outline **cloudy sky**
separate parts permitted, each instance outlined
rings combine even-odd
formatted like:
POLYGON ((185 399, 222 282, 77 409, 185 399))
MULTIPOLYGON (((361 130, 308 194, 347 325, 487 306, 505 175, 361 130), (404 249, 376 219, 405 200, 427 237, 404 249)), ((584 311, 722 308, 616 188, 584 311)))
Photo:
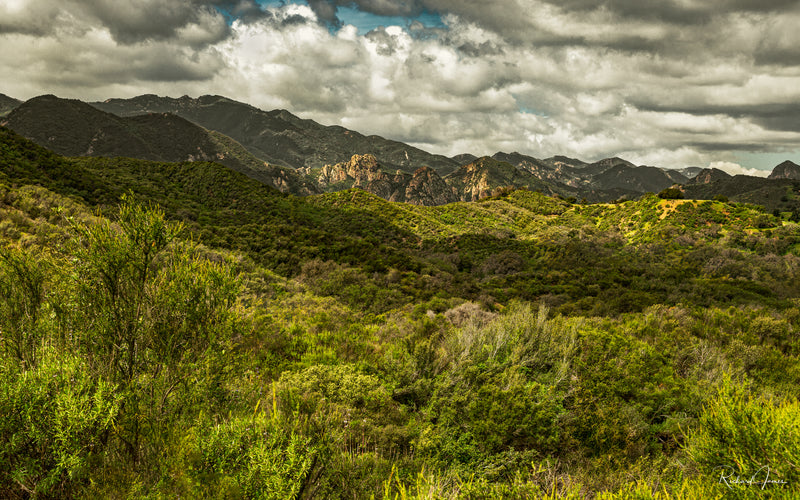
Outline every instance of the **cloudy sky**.
POLYGON ((735 173, 765 171, 786 158, 800 163, 800 3, 795 0, 415 0, 126 0, 0 0, 0 92, 22 100, 45 93, 91 101, 150 93, 169 96, 219 94, 266 109, 284 108, 302 117, 411 143, 428 151, 450 155, 468 152, 479 155, 515 151, 542 158, 561 153, 591 161, 617 155, 637 163, 670 167, 717 165, 735 173))

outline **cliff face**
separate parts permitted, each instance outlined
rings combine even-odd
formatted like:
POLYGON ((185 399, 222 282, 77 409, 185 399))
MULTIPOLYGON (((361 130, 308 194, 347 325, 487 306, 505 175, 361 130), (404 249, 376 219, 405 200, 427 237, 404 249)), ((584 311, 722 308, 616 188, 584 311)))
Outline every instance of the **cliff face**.
POLYGON ((305 173, 312 176, 322 190, 327 191, 337 190, 342 188, 361 187, 362 189, 371 182, 387 179, 388 175, 381 171, 376 158, 372 154, 358 155, 352 155, 350 161, 331 165, 325 165, 316 173, 311 169, 300 169, 305 173))
POLYGON ((536 190, 549 194, 554 194, 552 186, 529 172, 517 168, 505 161, 499 161, 490 157, 482 157, 469 164, 463 166, 443 179, 460 201, 475 201, 491 195, 495 189, 509 186, 518 187, 524 187, 531 190, 536 190))
POLYGON ((375 156, 368 154, 363 155, 353 155, 349 161, 331 165, 326 165, 319 169, 300 169, 304 173, 312 177, 321 190, 328 192, 351 188, 359 188, 388 200, 419 205, 439 205, 452 202, 458 199, 436 171, 429 167, 420 167, 412 175, 398 170, 394 173, 383 171, 375 156))
POLYGON ((419 205, 440 205, 458 201, 458 197, 451 187, 446 184, 436 171, 429 167, 422 167, 414 172, 412 179, 408 183, 405 190, 405 197, 407 202, 419 205))

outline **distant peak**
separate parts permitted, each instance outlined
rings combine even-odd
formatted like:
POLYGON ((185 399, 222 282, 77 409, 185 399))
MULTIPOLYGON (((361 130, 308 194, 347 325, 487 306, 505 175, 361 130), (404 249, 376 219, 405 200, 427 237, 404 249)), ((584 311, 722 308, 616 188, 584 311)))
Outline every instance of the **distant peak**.
POLYGON ((768 177, 771 179, 800 179, 800 166, 790 160, 786 160, 775 167, 768 177))
POLYGON ((728 179, 732 177, 731 175, 723 170, 712 167, 704 168, 689 180, 688 184, 708 184, 720 180, 728 179))

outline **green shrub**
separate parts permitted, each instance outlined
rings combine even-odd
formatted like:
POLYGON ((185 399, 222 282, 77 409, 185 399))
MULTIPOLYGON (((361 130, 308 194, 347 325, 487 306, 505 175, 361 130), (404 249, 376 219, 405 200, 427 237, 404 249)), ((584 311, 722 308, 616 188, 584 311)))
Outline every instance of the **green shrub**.
POLYGON ((22 366, 27 368, 35 366, 39 346, 42 340, 43 326, 39 322, 42 310, 46 304, 50 279, 53 271, 52 266, 46 257, 40 253, 8 247, 0 249, 0 324, 0 346, 6 354, 16 359, 22 366))
POLYGON ((281 499, 298 498, 303 490, 316 461, 317 450, 308 439, 288 429, 291 425, 264 412, 257 411, 253 416, 234 418, 220 424, 197 427, 187 434, 187 459, 196 489, 188 493, 193 497, 201 492, 219 494, 222 487, 229 496, 252 499, 281 499))
POLYGON ((93 466, 102 458, 109 435, 114 432, 114 426, 122 405, 122 398, 115 391, 114 386, 94 377, 84 362, 66 352, 58 353, 45 348, 36 367, 26 371, 5 367, 0 368, 0 473, 0 497, 24 497, 31 493, 38 498, 64 498, 73 496, 90 479, 93 466))
POLYGON ((763 489, 800 492, 800 443, 797 433, 800 428, 800 402, 794 398, 779 399, 755 395, 747 383, 739 383, 727 377, 717 395, 707 402, 699 419, 687 436, 685 451, 699 474, 729 486, 731 491, 763 489))

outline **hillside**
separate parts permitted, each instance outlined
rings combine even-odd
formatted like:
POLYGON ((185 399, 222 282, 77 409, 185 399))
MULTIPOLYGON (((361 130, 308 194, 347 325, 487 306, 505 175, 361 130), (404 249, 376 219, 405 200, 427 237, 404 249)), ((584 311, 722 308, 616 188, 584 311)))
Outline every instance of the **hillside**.
POLYGON ((698 199, 712 199, 716 196, 723 196, 733 201, 758 205, 765 207, 768 211, 791 212, 800 212, 800 185, 797 180, 775 178, 771 179, 759 177, 740 175, 723 177, 708 183, 687 184, 683 188, 686 197, 698 199))
POLYGON ((220 134, 214 134, 184 119, 170 113, 155 113, 124 118, 100 111, 80 101, 61 99, 54 96, 41 96, 23 103, 8 115, 4 123, 19 133, 43 146, 68 156, 127 157, 157 161, 215 161, 286 192, 304 195, 318 192, 315 186, 290 169, 273 167, 255 158, 235 141, 220 134))
MULTIPOLYGON (((686 182, 687 178, 674 171, 669 174, 661 169, 655 167, 641 166, 629 166, 620 162, 609 168, 605 168, 591 178, 590 183, 597 188, 606 190, 615 189, 623 189, 636 192, 658 192, 676 183, 686 182)), ((584 170, 590 170, 591 166, 584 170)))
POLYGON ((536 158, 518 153, 508 153, 498 152, 491 157, 495 160, 508 163, 519 169, 527 172, 542 180, 567 184, 576 177, 570 175, 569 169, 557 168, 549 165, 543 161, 536 158))
POLYGON ((690 179, 686 181, 686 185, 705 184, 709 184, 718 181, 725 181, 731 178, 731 175, 717 168, 707 168, 699 171, 690 179))
MULTIPOLYGON (((6 128, 0 128, 0 451, 0 495, 4 498, 298 498, 724 498, 731 490, 719 481, 719 457, 735 456, 730 473, 751 476, 768 462, 773 481, 755 494, 791 498, 800 491, 800 447, 797 441, 800 368, 800 225, 749 205, 721 201, 663 200, 654 195, 615 204, 578 204, 528 190, 499 190, 475 202, 428 206, 392 203, 358 188, 304 197, 289 196, 215 162, 156 162, 128 158, 62 157, 6 128)), ((513 166, 482 157, 472 170, 519 175, 513 166)), ((381 173, 376 159, 360 157, 371 176, 381 173)), ((747 486, 733 484, 737 495, 747 498, 747 486)))
MULTIPOLYGON (((181 220, 202 243, 244 251, 258 262, 289 277, 301 272, 304 262, 315 259, 330 260, 367 269, 380 284, 380 275, 393 268, 405 272, 428 274, 434 278, 425 296, 452 289, 453 283, 461 283, 473 298, 482 293, 494 294, 503 289, 502 296, 532 299, 561 284, 548 285, 526 272, 504 276, 501 281, 483 282, 480 277, 490 255, 509 251, 519 255, 526 266, 555 266, 571 278, 570 301, 585 297, 584 308, 605 304, 597 295, 619 295, 621 286, 632 294, 630 281, 615 269, 627 251, 639 252, 628 245, 640 241, 658 241, 664 233, 690 230, 671 216, 662 218, 651 206, 653 198, 616 205, 592 205, 590 210, 531 191, 503 191, 500 196, 483 197, 483 203, 459 203, 436 207, 416 207, 388 202, 359 189, 303 198, 287 197, 269 187, 219 165, 205 162, 163 163, 117 158, 62 158, 38 147, 5 129, 3 165, 16 165, 10 171, 4 166, 3 182, 35 183, 64 194, 81 196, 92 206, 109 206, 128 190, 133 190, 141 200, 158 203, 169 217, 181 220), (584 245, 596 239, 625 252, 581 263, 554 260, 561 254, 566 236, 572 229, 593 234, 584 245), (636 220, 619 214, 635 213, 655 219, 646 232, 631 239, 630 227, 636 220), (452 253, 455 247, 461 263, 455 268, 434 255, 452 253), (588 280, 604 271, 607 281, 599 290, 588 286, 588 280)), ((747 212, 741 230, 762 225, 754 221, 763 215, 776 223, 773 217, 749 209, 732 219, 716 210, 700 217, 698 227, 705 225, 707 216, 713 216, 714 224, 731 225, 747 212)), ((666 291, 677 283, 666 275, 640 284, 666 291)), ((474 171, 497 168, 514 176, 514 168, 485 158, 474 171)), ((672 273, 676 264, 667 259, 647 273, 672 273)), ((386 307, 376 297, 367 302, 386 307)))
POLYGON ((589 164, 581 160, 560 155, 557 155, 552 157, 541 160, 546 164, 555 167, 563 166, 581 169, 589 164))
POLYGON ((704 169, 700 167, 686 167, 681 169, 677 169, 677 171, 686 177, 690 179, 694 177, 700 172, 704 169))
POLYGON ((20 104, 21 104, 21 101, 10 97, 0 93, 0 118, 6 115, 20 104))
POLYGON ((148 113, 173 113, 208 129, 220 132, 238 141, 257 157, 269 163, 297 168, 305 167, 318 168, 348 161, 354 155, 372 154, 380 159, 388 169, 412 173, 420 167, 427 166, 434 169, 441 175, 445 175, 459 166, 456 162, 443 156, 431 154, 409 145, 375 136, 366 136, 339 126, 324 126, 312 120, 301 119, 285 110, 262 111, 252 106, 219 96, 202 96, 196 99, 186 96, 176 99, 151 95, 145 95, 129 99, 112 99, 91 104, 97 108, 121 116, 131 116, 148 113))
MULTIPOLYGON (((540 159, 518 153, 495 153, 491 169, 484 166, 486 161, 468 153, 451 158, 433 155, 405 144, 299 118, 284 110, 265 111, 219 96, 169 98, 145 95, 130 99, 113 99, 92 105, 45 95, 16 106, 2 122, 42 145, 65 155, 124 156, 157 161, 215 161, 287 193, 304 196, 316 193, 358 188, 392 201, 431 205, 477 200, 499 188, 529 189, 592 203, 637 198, 649 192, 658 192, 675 184, 685 184, 692 197, 708 199, 718 195, 783 211, 795 211, 791 196, 766 185, 754 188, 751 181, 741 179, 710 186, 731 176, 720 170, 691 168, 682 171, 637 165, 616 156, 591 163, 563 156, 540 159), (377 170, 362 165, 353 158, 374 157, 377 170), (690 187, 703 183, 710 185, 704 188, 690 187)), ((793 163, 787 161, 775 168, 771 178, 793 178, 793 163)))

